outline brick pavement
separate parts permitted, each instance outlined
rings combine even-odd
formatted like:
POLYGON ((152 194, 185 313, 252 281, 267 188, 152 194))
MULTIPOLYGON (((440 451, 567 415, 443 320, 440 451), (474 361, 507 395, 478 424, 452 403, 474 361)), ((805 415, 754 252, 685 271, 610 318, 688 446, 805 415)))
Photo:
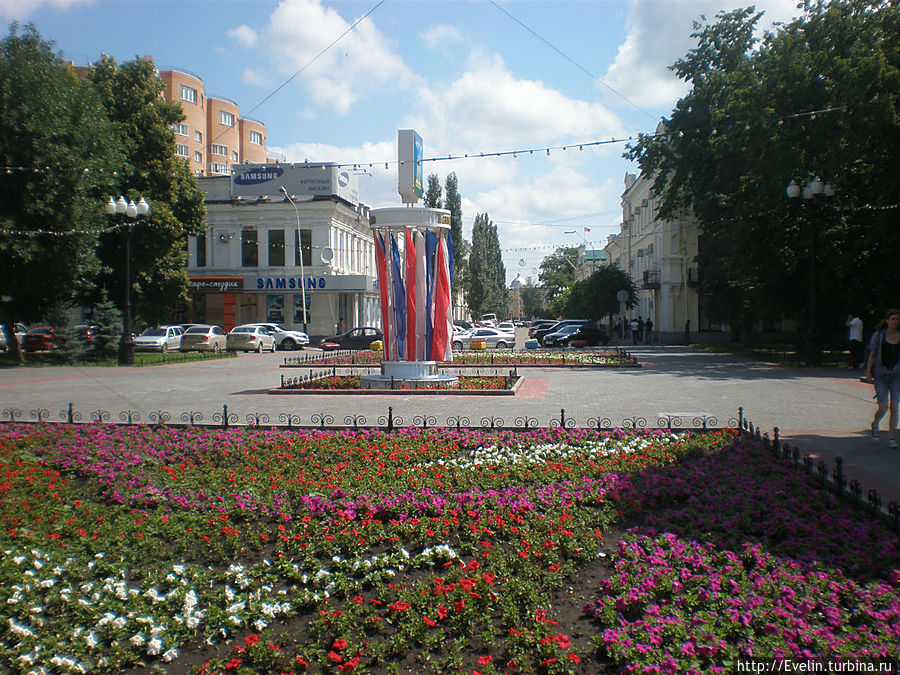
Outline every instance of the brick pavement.
POLYGON ((526 379, 516 397, 382 395, 360 396, 280 396, 267 393, 280 382, 282 354, 265 355, 247 354, 233 359, 146 368, 119 369, 57 367, 0 369, 0 419, 9 419, 8 409, 16 409, 23 420, 34 410, 45 409, 54 421, 71 400, 86 421, 92 412, 107 410, 115 423, 120 411, 137 410, 145 422, 152 412, 165 411, 178 423, 182 412, 198 411, 209 424, 225 404, 242 425, 251 414, 268 415, 270 423, 279 423, 282 415, 299 415, 305 425, 317 414, 333 416, 334 424, 342 424, 348 415, 363 415, 369 425, 386 415, 389 407, 408 424, 426 415, 439 425, 460 416, 474 426, 492 418, 513 426, 522 417, 546 426, 559 419, 562 411, 579 425, 587 425, 592 418, 607 418, 616 427, 626 419, 644 420, 648 426, 657 426, 661 416, 679 414, 686 426, 699 414, 715 417, 720 426, 733 423, 741 406, 747 419, 769 433, 778 426, 783 440, 831 462, 835 456, 843 457, 847 475, 881 491, 883 502, 900 499, 900 451, 888 450, 884 441, 874 444, 865 431, 873 414, 872 386, 858 382, 859 372, 846 369, 794 370, 726 354, 711 354, 674 346, 629 346, 644 364, 644 368, 589 370, 521 369, 526 379))

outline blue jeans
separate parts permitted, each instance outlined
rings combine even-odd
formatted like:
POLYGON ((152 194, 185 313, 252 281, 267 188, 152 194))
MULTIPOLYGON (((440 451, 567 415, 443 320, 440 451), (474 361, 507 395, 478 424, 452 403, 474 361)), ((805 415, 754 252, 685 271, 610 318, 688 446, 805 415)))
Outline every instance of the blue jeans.
POLYGON ((900 373, 884 372, 874 373, 874 384, 878 403, 886 403, 890 400, 895 407, 900 401, 900 373))

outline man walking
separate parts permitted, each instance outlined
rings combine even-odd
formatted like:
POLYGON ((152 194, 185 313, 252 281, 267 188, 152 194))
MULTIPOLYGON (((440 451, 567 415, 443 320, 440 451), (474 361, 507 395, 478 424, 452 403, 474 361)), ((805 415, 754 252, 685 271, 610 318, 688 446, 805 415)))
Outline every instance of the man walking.
POLYGON ((848 339, 850 355, 850 367, 854 369, 861 368, 864 361, 863 338, 863 332, 864 328, 863 323, 859 316, 852 311, 848 316, 846 323, 848 330, 848 339))

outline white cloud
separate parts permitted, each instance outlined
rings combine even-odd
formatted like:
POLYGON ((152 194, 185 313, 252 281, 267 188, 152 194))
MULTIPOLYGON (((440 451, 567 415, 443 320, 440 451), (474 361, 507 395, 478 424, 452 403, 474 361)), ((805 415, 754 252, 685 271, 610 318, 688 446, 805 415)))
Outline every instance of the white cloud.
POLYGON ((26 18, 34 12, 42 7, 49 6, 55 9, 66 10, 77 6, 94 4, 95 0, 0 0, 0 15, 12 20, 22 20, 26 18))
POLYGON ((317 0, 283 0, 270 16, 268 24, 261 30, 256 44, 269 59, 279 77, 297 75, 289 86, 303 86, 312 97, 305 113, 324 110, 344 115, 364 97, 374 92, 408 87, 416 81, 413 72, 391 49, 391 41, 377 29, 371 18, 365 19, 344 36, 354 21, 348 21, 332 8, 325 7, 317 0))
MULTIPOLYGON (((695 44, 690 36, 693 31, 692 22, 701 21, 701 15, 712 23, 720 10, 728 11, 742 7, 748 3, 730 5, 719 0, 687 0, 679 2, 668 0, 632 0, 625 41, 620 46, 614 62, 602 79, 610 87, 620 94, 609 93, 609 99, 627 105, 622 96, 638 106, 660 106, 669 108, 689 90, 668 68, 675 60, 685 55, 695 44)), ((759 25, 761 29, 769 29, 774 21, 786 21, 797 14, 795 0, 760 0, 754 3, 758 11, 766 11, 759 25)))
POLYGON ((427 48, 437 51, 443 51, 446 47, 463 42, 463 38, 460 32, 455 26, 447 25, 438 25, 421 32, 420 39, 427 48))
POLYGON ((244 47, 251 47, 255 45, 258 37, 256 31, 247 25, 242 25, 226 32, 227 35, 244 47))

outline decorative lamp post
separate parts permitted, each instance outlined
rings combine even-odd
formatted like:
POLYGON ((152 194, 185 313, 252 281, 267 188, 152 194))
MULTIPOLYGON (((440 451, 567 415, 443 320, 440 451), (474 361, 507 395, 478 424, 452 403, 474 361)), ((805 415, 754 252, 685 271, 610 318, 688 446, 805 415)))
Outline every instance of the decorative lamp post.
POLYGON ((134 365, 134 340, 132 332, 131 299, 131 246, 134 225, 137 220, 146 217, 150 210, 150 205, 142 196, 136 205, 134 201, 127 201, 121 195, 116 201, 111 197, 104 207, 107 215, 115 221, 116 225, 122 227, 125 234, 125 290, 122 334, 120 340, 118 356, 118 365, 134 365))
MULTIPOLYGON (((821 365, 822 347, 817 315, 818 295, 818 272, 819 222, 817 215, 814 211, 809 221, 811 227, 810 266, 809 272, 810 286, 810 291, 808 313, 808 323, 805 341, 806 361, 811 366, 821 365)), ((829 199, 834 196, 833 187, 816 176, 802 188, 792 179, 786 188, 786 196, 793 201, 802 195, 804 201, 811 206, 824 199, 829 199)))
POLYGON ((280 190, 286 199, 294 208, 296 217, 297 247, 297 256, 299 260, 301 284, 301 292, 303 319, 303 332, 308 334, 307 325, 306 283, 305 278, 302 244, 299 210, 295 202, 287 192, 284 186, 280 186, 280 190))

